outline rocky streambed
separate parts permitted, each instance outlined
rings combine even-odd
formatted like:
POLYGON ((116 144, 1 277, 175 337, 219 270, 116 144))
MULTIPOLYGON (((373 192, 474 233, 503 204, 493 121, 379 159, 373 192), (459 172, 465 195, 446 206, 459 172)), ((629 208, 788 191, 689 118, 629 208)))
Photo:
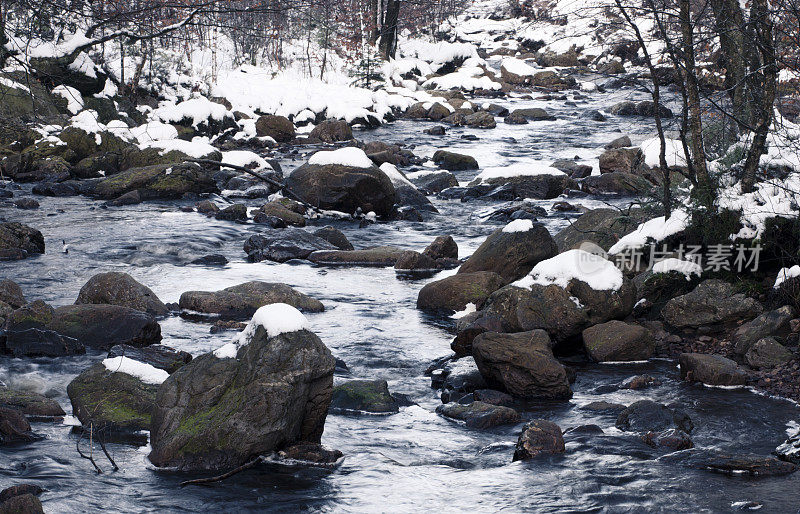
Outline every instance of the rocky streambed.
MULTIPOLYGON (((392 267, 332 265, 327 260, 276 258, 275 246, 257 246, 253 236, 272 237, 267 225, 241 221, 241 213, 208 217, 194 208, 200 198, 113 205, 81 197, 30 196, 32 185, 6 186, 16 200, 35 197, 40 207, 28 211, 8 202, 0 212, 4 221, 25 223, 42 231, 46 252, 28 259, 2 262, 2 277, 18 282, 27 301, 40 300, 55 307, 71 305, 95 289, 83 287, 98 273, 125 272, 164 302, 140 306, 158 321, 162 344, 197 357, 231 342, 241 324, 220 324, 197 311, 214 302, 203 296, 181 297, 186 291, 218 291, 252 281, 283 283, 322 303, 324 311, 302 298, 309 329, 329 348, 335 360, 334 383, 333 403, 320 441, 345 455, 335 466, 316 467, 275 459, 209 487, 179 488, 180 481, 206 475, 157 469, 150 461, 146 435, 106 445, 119 470, 99 458, 100 476, 75 449, 80 437, 66 388, 75 377, 108 356, 103 337, 79 354, 56 357, 0 357, 0 379, 12 389, 37 392, 57 401, 67 414, 63 421, 30 421, 36 441, 1 446, 0 486, 31 482, 47 490, 40 497, 47 512, 117 509, 127 511, 217 510, 332 511, 432 510, 733 511, 761 507, 770 512, 794 511, 800 497, 792 465, 769 456, 797 428, 797 404, 744 389, 707 387, 684 381, 671 348, 685 344, 660 340, 654 358, 624 363, 595 364, 578 348, 551 353, 546 333, 535 344, 554 366, 568 365, 542 396, 525 400, 494 391, 476 369, 497 358, 488 337, 471 341, 478 365, 469 359, 431 365, 449 354, 457 323, 453 318, 416 309, 421 288, 456 272, 445 262, 434 276, 395 271, 392 267), (246 240, 260 252, 256 258, 242 250, 246 240)), ((526 125, 499 121, 495 129, 448 127, 444 135, 435 135, 437 122, 402 120, 353 135, 362 140, 400 143, 420 157, 441 149, 472 156, 481 169, 507 166, 518 160, 592 162, 612 140, 628 135, 634 145, 652 136, 652 119, 642 116, 587 116, 628 99, 645 100, 646 94, 627 89, 534 100, 514 96, 490 101, 509 109, 545 108, 554 119, 530 119, 526 125)), ((421 252, 439 236, 452 236, 462 259, 472 254, 488 236, 512 219, 535 217, 552 236, 569 225, 581 212, 565 212, 555 204, 565 201, 588 208, 628 206, 631 197, 586 195, 530 201, 521 212, 514 191, 462 202, 464 191, 428 197, 438 212, 388 222, 329 218, 304 220, 310 233, 331 224, 357 249, 384 246, 421 252)), ((307 162, 294 148, 273 153, 286 174, 307 162)), ((457 181, 464 187, 480 172, 468 163, 450 161, 457 181)), ((223 209, 233 201, 261 208, 264 198, 207 198, 223 209)), ((264 216, 291 217, 273 206, 264 216)), ((435 169, 421 166, 400 168, 407 173, 435 169)), ((234 306, 249 317, 251 308, 243 302, 234 306)), ((139 333, 152 336, 144 320, 139 333)))

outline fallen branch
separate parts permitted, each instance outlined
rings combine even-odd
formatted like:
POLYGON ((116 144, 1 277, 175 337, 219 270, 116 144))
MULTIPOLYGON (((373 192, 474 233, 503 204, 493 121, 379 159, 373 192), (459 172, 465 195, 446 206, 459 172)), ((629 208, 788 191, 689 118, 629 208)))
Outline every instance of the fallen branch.
POLYGON ((190 480, 181 482, 179 487, 184 487, 188 485, 195 485, 218 482, 224 480, 241 472, 254 467, 265 460, 264 456, 259 456, 245 464, 231 470, 223 474, 211 477, 190 480))
POLYGON ((257 173, 250 169, 239 165, 224 163, 210 159, 187 159, 188 162, 194 162, 200 164, 206 164, 229 168, 249 174, 277 188, 289 197, 308 208, 312 209, 316 212, 321 213, 321 210, 317 207, 303 200, 296 194, 286 187, 286 185, 257 173))

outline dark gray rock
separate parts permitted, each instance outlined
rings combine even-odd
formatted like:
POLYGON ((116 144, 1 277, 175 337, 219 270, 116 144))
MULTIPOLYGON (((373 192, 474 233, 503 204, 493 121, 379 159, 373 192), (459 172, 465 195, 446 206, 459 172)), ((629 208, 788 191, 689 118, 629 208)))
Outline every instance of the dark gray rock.
POLYGON ((562 432, 559 426, 552 422, 541 419, 537 419, 531 421, 525 425, 516 445, 513 461, 532 459, 541 455, 550 455, 565 453, 565 447, 562 432))
POLYGON ((321 312, 325 309, 321 302, 296 290, 285 284, 256 281, 251 281, 214 292, 204 291, 189 291, 182 294, 179 301, 180 308, 186 310, 219 315, 227 318, 248 319, 262 306, 275 303, 285 303, 294 307, 303 312, 321 312))
POLYGON ((744 385, 747 381, 747 373, 733 361, 720 355, 714 355, 694 353, 682 353, 679 358, 681 378, 689 381, 698 382, 710 385, 732 386, 737 385, 744 385))
POLYGON ((76 305, 87 304, 105 304, 118 305, 157 315, 166 315, 169 311, 166 306, 151 289, 138 282, 125 272, 108 272, 94 275, 81 289, 75 303, 76 305))
POLYGON ((395 413, 399 411, 398 403, 389 391, 387 382, 383 380, 352 380, 341 384, 334 387, 330 406, 331 411, 360 411, 372 413, 395 413))
POLYGON ((108 358, 121 357, 126 357, 130 359, 148 364, 156 368, 172 373, 192 360, 192 356, 187 352, 178 350, 162 345, 158 344, 142 347, 136 347, 123 344, 113 346, 109 351, 108 358))
POLYGON ((467 427, 479 429, 487 429, 502 425, 519 423, 520 419, 519 413, 513 409, 508 407, 493 405, 479 401, 476 401, 466 405, 458 403, 449 403, 438 406, 436 412, 447 418, 464 421, 467 427))
POLYGON ((754 299, 748 297, 741 293, 735 293, 733 285, 717 279, 711 279, 701 283, 691 292, 672 299, 665 305, 661 313, 665 321, 675 328, 696 328, 704 326, 732 324, 742 320, 749 320, 762 313, 763 307, 754 299))
POLYGON ((296 228, 288 228, 283 230, 272 230, 264 233, 251 236, 244 242, 244 251, 248 254, 248 261, 255 262, 266 260, 278 262, 284 262, 291 259, 307 259, 312 252, 319 250, 335 250, 336 246, 321 238, 304 230, 296 228))
POLYGON ((655 343, 652 333, 644 327, 635 324, 631 324, 616 320, 605 322, 585 329, 582 334, 585 349, 591 359, 597 362, 638 361, 650 359, 655 350, 655 343))

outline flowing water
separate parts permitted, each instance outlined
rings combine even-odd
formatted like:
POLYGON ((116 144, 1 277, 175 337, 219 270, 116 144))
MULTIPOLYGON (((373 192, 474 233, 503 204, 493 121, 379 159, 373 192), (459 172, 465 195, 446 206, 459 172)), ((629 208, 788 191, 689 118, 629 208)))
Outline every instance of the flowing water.
MULTIPOLYGON (((453 320, 432 318, 414 309, 418 291, 428 280, 399 279, 391 268, 316 267, 308 263, 246 263, 243 240, 263 227, 212 220, 196 213, 179 212, 182 202, 155 202, 109 209, 84 198, 38 198, 42 207, 36 211, 0 210, 0 218, 24 222, 43 231, 48 253, 23 261, 0 264, 0 275, 18 281, 28 297, 57 305, 73 303, 81 286, 98 271, 123 270, 153 289, 164 302, 176 302, 183 290, 215 290, 251 280, 284 282, 324 302, 326 312, 308 315, 313 330, 351 370, 345 378, 387 379, 391 391, 407 395, 417 404, 390 416, 328 415, 322 443, 345 453, 345 460, 333 471, 268 464, 212 486, 178 488, 185 476, 157 470, 147 461, 148 446, 112 444, 108 447, 121 469, 98 474, 75 450, 77 438, 68 424, 34 423, 34 430, 46 437, 40 442, 0 450, 0 489, 22 482, 34 482, 48 490, 41 497, 47 512, 83 512, 113 510, 134 512, 199 511, 433 511, 728 512, 743 508, 744 502, 763 504, 763 512, 796 512, 800 501, 800 474, 766 478, 717 475, 658 460, 661 454, 614 428, 614 417, 583 410, 579 407, 598 400, 627 404, 646 398, 679 405, 689 413, 696 427, 692 437, 697 447, 767 455, 785 439, 787 426, 799 417, 796 404, 742 390, 713 389, 681 384, 675 362, 660 360, 634 364, 602 365, 580 363, 572 401, 528 406, 522 417, 551 419, 564 429, 589 424, 602 426, 604 435, 566 434, 567 450, 563 456, 512 463, 511 456, 521 425, 474 431, 434 413, 440 401, 423 372, 432 360, 449 353, 453 320), (663 385, 636 392, 615 387, 629 376, 645 373, 657 377, 663 385), (224 254, 231 262, 223 267, 190 266, 189 261, 209 253, 224 254), (69 245, 69 253, 61 253, 62 239, 69 245)), ((430 123, 402 121, 356 135, 361 139, 414 144, 417 155, 430 155, 437 147, 470 153, 485 167, 524 159, 595 158, 605 142, 628 133, 636 143, 653 134, 652 124, 638 118, 600 123, 577 118, 583 109, 606 107, 623 98, 645 98, 644 93, 628 90, 609 94, 592 93, 589 102, 572 106, 556 101, 504 100, 512 107, 544 106, 559 119, 519 126, 500 124, 493 130, 452 129, 442 138, 421 134, 430 123), (466 133, 476 135, 478 140, 461 139, 466 133)), ((355 222, 334 222, 357 247, 386 243, 421 251, 436 235, 449 234, 458 242, 461 256, 469 255, 497 225, 485 222, 484 215, 500 203, 433 200, 441 214, 428 221, 380 223, 361 228, 355 222)), ((74 376, 104 355, 91 351, 83 356, 48 359, 0 359, 0 381, 52 395, 70 412, 66 386, 74 376)), ((161 321, 164 344, 198 355, 227 343, 233 332, 210 334, 209 324, 171 316, 161 321)), ((570 222, 567 215, 555 214, 541 220, 553 234, 570 222)), ((583 198, 572 200, 593 208, 622 200, 583 198)), ((282 159, 283 171, 290 171, 303 160, 282 159)), ((462 183, 474 177, 475 171, 456 173, 462 183)), ((547 208, 553 201, 533 202, 547 208)))

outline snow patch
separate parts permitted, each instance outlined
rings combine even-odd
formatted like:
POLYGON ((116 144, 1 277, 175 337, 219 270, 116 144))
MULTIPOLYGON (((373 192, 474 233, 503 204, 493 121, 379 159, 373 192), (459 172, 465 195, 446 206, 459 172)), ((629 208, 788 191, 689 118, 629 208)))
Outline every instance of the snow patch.
POLYGON ((641 224, 632 232, 624 236, 609 249, 609 254, 613 255, 618 254, 630 249, 642 248, 650 241, 658 242, 687 228, 690 220, 687 212, 682 210, 675 210, 668 220, 663 216, 653 219, 641 224))
POLYGON ((363 150, 355 147, 347 147, 331 151, 321 151, 317 152, 310 157, 308 163, 314 165, 328 165, 333 164, 349 166, 361 168, 368 168, 373 166, 373 162, 367 156, 363 150))
POLYGON ((530 231, 533 227, 533 221, 529 219, 517 219, 507 224, 502 230, 503 233, 510 233, 525 232, 530 231))
POLYGON ((476 178, 476 180, 486 181, 497 178, 509 178, 525 176, 548 175, 560 176, 566 174, 559 169, 537 162, 517 162, 506 166, 490 167, 483 170, 476 178))
POLYGON ((795 277, 800 276, 800 265, 795 265, 791 267, 785 267, 780 270, 777 275, 774 285, 774 289, 778 289, 782 283, 791 278, 795 277))
POLYGON ((285 303, 275 303, 260 307, 255 313, 245 329, 231 342, 219 348, 213 352, 217 358, 235 358, 240 348, 248 344, 258 327, 263 327, 267 333, 267 337, 272 338, 284 333, 288 333, 308 329, 309 325, 307 319, 299 310, 285 303))
POLYGON ((701 266, 695 262, 677 259, 678 258, 667 258, 654 264, 652 270, 655 273, 667 273, 674 271, 685 275, 686 279, 690 280, 692 275, 700 276, 703 270, 701 266))
POLYGON ((158 385, 162 383, 169 377, 169 373, 164 370, 156 368, 149 364, 145 363, 123 356, 111 358, 105 358, 102 362, 106 369, 112 372, 118 372, 127 374, 137 378, 145 383, 158 385))
POLYGON ((546 260, 539 262, 532 270, 529 275, 513 283, 516 287, 529 288, 535 284, 546 285, 555 284, 565 289, 573 278, 585 282, 594 290, 619 290, 623 283, 623 274, 614 264, 601 256, 577 249, 573 249, 546 260))

